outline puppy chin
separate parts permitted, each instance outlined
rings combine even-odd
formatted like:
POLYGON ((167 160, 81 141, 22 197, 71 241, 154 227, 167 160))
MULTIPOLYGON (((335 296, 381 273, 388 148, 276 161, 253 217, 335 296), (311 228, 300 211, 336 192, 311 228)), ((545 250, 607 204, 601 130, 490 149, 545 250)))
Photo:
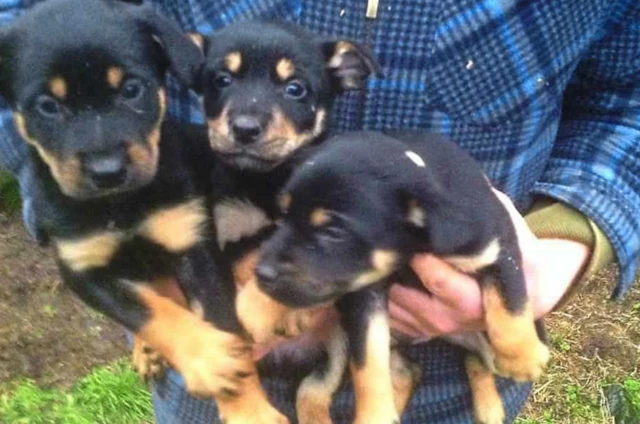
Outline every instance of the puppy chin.
POLYGON ((238 154, 222 154, 219 156, 221 160, 230 166, 243 171, 258 172, 267 172, 272 170, 278 166, 282 161, 278 160, 268 160, 255 155, 240 153, 238 154))

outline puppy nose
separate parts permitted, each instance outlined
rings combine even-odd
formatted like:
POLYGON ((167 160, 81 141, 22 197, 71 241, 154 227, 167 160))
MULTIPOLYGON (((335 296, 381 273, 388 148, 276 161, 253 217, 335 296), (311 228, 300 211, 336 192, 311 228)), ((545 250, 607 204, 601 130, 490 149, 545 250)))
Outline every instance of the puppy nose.
POLYGON ((99 189, 111 189, 116 188, 124 184, 127 175, 126 166, 127 165, 126 156, 123 152, 104 152, 88 154, 85 158, 84 162, 84 166, 87 174, 94 186, 99 189))
POLYGON ((258 118, 248 115, 241 115, 233 119, 231 126, 235 137, 240 143, 251 143, 256 141, 262 133, 262 126, 258 118))
POLYGON ((255 272, 259 280, 264 283, 271 283, 275 281, 278 276, 277 270, 273 267, 265 264, 261 264, 255 268, 255 272))

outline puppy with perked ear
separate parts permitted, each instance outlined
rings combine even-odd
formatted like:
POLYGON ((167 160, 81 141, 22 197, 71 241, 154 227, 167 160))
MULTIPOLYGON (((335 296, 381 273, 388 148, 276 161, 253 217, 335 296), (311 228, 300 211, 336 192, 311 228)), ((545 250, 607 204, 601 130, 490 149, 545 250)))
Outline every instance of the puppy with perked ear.
POLYGON ((204 129, 165 121, 164 75, 168 69, 186 85, 193 85, 205 60, 197 46, 172 23, 156 14, 150 7, 111 0, 51 0, 37 5, 0 32, 0 93, 12 106, 15 125, 29 148, 29 164, 35 176, 32 190, 39 231, 51 241, 62 278, 85 302, 131 330, 139 340, 158 353, 182 374, 189 392, 215 398, 227 423, 283 422, 261 392, 244 392, 244 382, 256 378, 250 347, 235 314, 233 282, 216 246, 209 210, 211 189, 208 176, 214 164, 204 129), (253 419, 258 410, 263 421, 253 419), (180 303, 171 299, 180 292, 180 303))
POLYGON ((526 288, 517 236, 507 211, 494 194, 489 182, 476 162, 452 142, 440 136, 407 132, 389 136, 378 133, 359 132, 335 136, 295 171, 281 197, 283 222, 262 248, 262 256, 256 268, 260 290, 287 306, 304 308, 334 302, 341 316, 341 328, 329 345, 329 364, 305 379, 299 392, 299 400, 325 399, 338 386, 326 376, 341 375, 348 361, 355 390, 357 423, 396 423, 407 398, 399 399, 393 387, 390 365, 398 362, 397 353, 389 354, 390 335, 386 307, 389 282, 416 283, 406 278, 409 260, 418 253, 434 253, 461 270, 476 276, 481 285, 487 332, 450 337, 450 341, 472 350, 466 362, 478 423, 498 424, 504 421, 504 410, 495 386, 493 372, 519 380, 531 380, 539 377, 550 356, 541 323, 534 323, 533 309, 526 288))
POLYGON ((292 172, 311 151, 321 145, 330 129, 329 122, 334 99, 346 91, 363 89, 368 77, 379 72, 377 65, 367 49, 352 41, 339 39, 330 40, 310 33, 300 27, 288 23, 255 21, 237 23, 217 32, 211 37, 194 36, 205 52, 206 62, 203 69, 200 87, 207 122, 210 147, 223 164, 214 170, 214 215, 219 245, 233 266, 236 283, 244 287, 237 298, 239 319, 257 342, 265 341, 273 336, 273 331, 293 335, 303 328, 306 315, 288 314, 288 309, 272 301, 256 290, 253 270, 260 244, 273 230, 280 215, 277 196, 292 172))

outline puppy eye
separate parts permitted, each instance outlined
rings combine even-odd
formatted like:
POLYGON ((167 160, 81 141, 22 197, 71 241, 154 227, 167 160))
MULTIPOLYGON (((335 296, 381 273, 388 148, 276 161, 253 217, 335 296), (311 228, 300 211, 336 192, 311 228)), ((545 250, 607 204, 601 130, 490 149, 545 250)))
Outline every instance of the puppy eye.
POLYGON ((284 88, 285 96, 295 100, 299 100, 305 97, 307 93, 307 90, 303 83, 297 80, 295 80, 288 83, 284 88))
POLYGON ((120 90, 120 96, 124 99, 130 101, 139 99, 144 91, 144 87, 143 83, 139 80, 134 78, 131 78, 124 83, 120 90))
POLYGON ((42 95, 37 98, 36 103, 36 108, 40 114, 46 117, 53 118, 59 116, 62 111, 62 108, 58 101, 47 95, 42 95))
POLYGON ((233 81, 232 76, 226 73, 219 73, 213 77, 213 84, 216 88, 221 89, 227 87, 231 85, 233 81))

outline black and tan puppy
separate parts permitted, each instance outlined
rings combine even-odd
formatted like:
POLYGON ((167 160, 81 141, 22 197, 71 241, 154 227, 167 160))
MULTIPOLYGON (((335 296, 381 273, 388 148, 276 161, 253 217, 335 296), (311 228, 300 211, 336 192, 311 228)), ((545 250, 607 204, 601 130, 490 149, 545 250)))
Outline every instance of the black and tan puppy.
MULTIPOLYGON (((487 424, 503 423, 504 414, 491 371, 520 380, 532 380, 540 375, 549 358, 549 351, 535 325, 531 303, 527 295, 517 237, 507 211, 497 198, 479 166, 453 143, 439 136, 414 133, 400 133, 395 137, 375 133, 359 132, 334 137, 297 169, 286 186, 281 200, 284 216, 282 224, 265 245, 256 269, 260 288, 275 299, 291 307, 305 307, 336 302, 348 343, 350 365, 356 396, 356 423, 395 423, 399 419, 394 402, 390 371, 389 330, 386 308, 388 283, 400 279, 413 255, 428 252, 438 255, 461 270, 476 276, 481 285, 487 332, 453 337, 453 341, 475 351, 466 362, 473 391, 477 421, 487 424)), ((303 384, 304 391, 325 393, 327 376, 342 372, 334 369, 310 376, 303 384)), ((332 348, 330 354, 336 357, 345 346, 332 348)), ((345 364, 345 360, 333 359, 334 366, 345 364)))
POLYGON ((201 69, 204 59, 198 47, 173 24, 146 7, 107 0, 52 0, 38 5, 0 33, 0 92, 13 108, 16 127, 29 146, 29 160, 36 176, 33 190, 39 229, 52 242, 62 278, 87 303, 132 330, 137 337, 161 355, 183 375, 189 392, 206 396, 215 396, 228 423, 282 422, 278 413, 271 407, 261 391, 243 395, 244 380, 256 379, 249 346, 239 334, 242 330, 234 314, 233 291, 230 274, 219 263, 209 219, 207 195, 211 190, 206 182, 212 165, 205 131, 163 121, 165 112, 164 77, 168 69, 189 86, 201 69), (177 276, 188 305, 203 311, 204 318, 171 300, 170 293, 181 291, 170 287, 177 276))
POLYGON ((253 270, 257 250, 263 240, 274 228, 280 213, 277 203, 277 196, 292 171, 312 149, 323 141, 328 130, 328 121, 334 99, 344 91, 361 89, 369 75, 378 70, 368 51, 355 43, 345 40, 326 40, 291 24, 255 21, 238 23, 215 33, 210 39, 200 38, 207 59, 202 78, 203 103, 209 130, 210 146, 224 164, 215 169, 214 211, 219 243, 225 254, 234 264, 234 276, 239 285, 248 284, 238 297, 239 317, 257 342, 271 337, 274 327, 292 327, 296 332, 299 318, 294 315, 288 320, 282 318, 287 310, 255 290, 253 270))

